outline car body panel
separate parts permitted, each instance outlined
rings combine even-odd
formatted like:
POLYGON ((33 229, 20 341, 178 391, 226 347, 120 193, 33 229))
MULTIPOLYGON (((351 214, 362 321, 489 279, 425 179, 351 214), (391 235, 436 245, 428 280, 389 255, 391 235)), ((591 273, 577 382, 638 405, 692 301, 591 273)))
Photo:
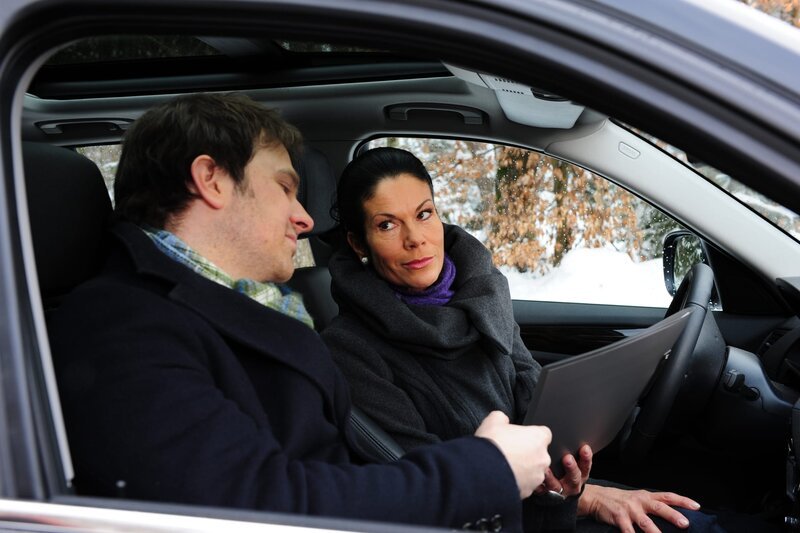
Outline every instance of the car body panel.
MULTIPOLYGON (((535 148, 587 166, 672 213, 764 285, 769 305, 749 313, 715 312, 724 339, 755 352, 770 332, 790 324, 792 316, 770 289, 775 277, 794 275, 800 260, 798 243, 716 188, 605 117, 613 116, 673 143, 693 147, 706 162, 743 177, 747 184, 800 212, 800 36, 762 15, 720 1, 676 0, 644 3, 632 0, 579 1, 541 0, 448 1, 328 0, 132 1, 6 0, 0 20, 0 339, 0 498, 0 523, 33 518, 45 530, 123 527, 157 531, 178 527, 207 530, 231 526, 285 531, 330 525, 337 530, 394 531, 399 526, 319 519, 307 527, 305 517, 262 515, 250 518, 267 524, 217 522, 224 518, 169 518, 170 509, 142 502, 136 512, 123 509, 131 503, 64 498, 72 473, 53 375, 28 226, 20 138, 44 140, 64 145, 117 142, 122 133, 55 139, 37 129, 36 122, 105 119, 135 120, 146 108, 171 96, 171 92, 107 99, 42 99, 23 93, 52 47, 95 32, 215 28, 228 32, 284 32, 289 36, 357 36, 367 43, 400 46, 413 53, 436 53, 452 64, 505 75, 531 85, 541 83, 598 111, 579 118, 582 130, 564 133, 521 126, 504 117, 493 92, 448 76, 429 75, 420 79, 245 88, 255 99, 280 108, 286 118, 302 127, 309 142, 328 155, 337 175, 361 144, 380 135, 457 136, 535 148), (452 117, 430 114, 403 121, 386 118, 387 106, 422 102, 476 109, 491 119, 470 127, 452 117), (635 148, 641 155, 634 159, 619 151, 619 142, 635 148), (759 61, 767 55, 781 60, 759 61)), ((550 361, 630 334, 659 320, 665 309, 547 302, 514 302, 515 315, 526 338, 550 361)), ((225 80, 200 77, 191 83, 218 83, 225 89, 225 80)), ((197 507, 197 515, 216 516, 218 511, 197 507)))

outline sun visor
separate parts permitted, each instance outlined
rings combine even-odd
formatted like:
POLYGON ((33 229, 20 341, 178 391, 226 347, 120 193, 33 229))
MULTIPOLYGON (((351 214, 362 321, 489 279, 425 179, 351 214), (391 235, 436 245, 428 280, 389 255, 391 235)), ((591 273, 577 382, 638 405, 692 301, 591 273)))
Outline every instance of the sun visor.
POLYGON ((494 75, 472 71, 451 65, 443 65, 460 79, 495 91, 499 103, 504 113, 509 120, 526 125, 543 128, 555 128, 568 129, 572 127, 585 108, 562 97, 494 75))

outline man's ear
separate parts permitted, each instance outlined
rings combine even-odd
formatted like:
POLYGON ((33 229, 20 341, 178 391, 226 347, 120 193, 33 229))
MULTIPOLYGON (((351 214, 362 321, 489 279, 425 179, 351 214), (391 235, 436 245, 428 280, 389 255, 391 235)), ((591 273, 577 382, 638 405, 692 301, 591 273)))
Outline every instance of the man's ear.
POLYGON ((218 166, 213 158, 204 154, 196 157, 193 161, 190 168, 193 188, 196 195, 212 208, 219 209, 225 205, 234 187, 233 179, 222 167, 218 166))
POLYGON ((359 258, 368 257, 368 253, 365 246, 362 245, 352 232, 347 232, 347 241, 353 251, 357 254, 359 258))

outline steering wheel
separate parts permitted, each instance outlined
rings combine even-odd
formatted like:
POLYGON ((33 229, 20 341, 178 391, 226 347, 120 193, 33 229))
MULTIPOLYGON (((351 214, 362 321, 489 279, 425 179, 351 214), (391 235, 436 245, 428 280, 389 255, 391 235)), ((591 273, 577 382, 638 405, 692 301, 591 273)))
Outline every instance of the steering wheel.
POLYGON ((640 460, 646 456, 663 426, 687 374, 694 350, 703 327, 714 284, 713 272, 709 266, 703 263, 697 263, 689 272, 682 281, 667 311, 666 317, 684 309, 694 309, 683 332, 674 345, 669 357, 662 366, 649 392, 640 406, 640 410, 623 447, 623 453, 626 459, 633 462, 640 460))

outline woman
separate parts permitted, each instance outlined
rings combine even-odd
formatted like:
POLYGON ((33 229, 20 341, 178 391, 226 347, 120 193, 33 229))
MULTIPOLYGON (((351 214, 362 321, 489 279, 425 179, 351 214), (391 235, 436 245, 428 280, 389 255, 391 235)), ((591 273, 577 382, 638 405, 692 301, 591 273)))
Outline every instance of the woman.
MULTIPOLYGON (((330 262, 333 295, 341 312, 322 335, 350 383, 353 401, 406 449, 472 433, 490 411, 501 410, 514 422, 521 422, 541 369, 522 342, 513 314, 507 280, 493 265, 489 251, 461 228, 443 224, 436 212, 431 178, 421 162, 409 152, 392 148, 378 148, 363 153, 346 167, 338 187, 336 211, 349 246, 335 254, 330 262)), ((680 528, 688 527, 688 519, 669 505, 698 510, 698 503, 675 494, 628 491, 589 484, 581 495, 591 464, 591 450, 585 445, 578 458, 564 456, 565 476, 558 480, 549 472, 541 489, 578 497, 576 514, 588 516, 631 532, 635 523, 646 532, 659 531, 647 513, 663 518, 680 528)), ((563 515, 556 520, 563 525, 563 515)))

